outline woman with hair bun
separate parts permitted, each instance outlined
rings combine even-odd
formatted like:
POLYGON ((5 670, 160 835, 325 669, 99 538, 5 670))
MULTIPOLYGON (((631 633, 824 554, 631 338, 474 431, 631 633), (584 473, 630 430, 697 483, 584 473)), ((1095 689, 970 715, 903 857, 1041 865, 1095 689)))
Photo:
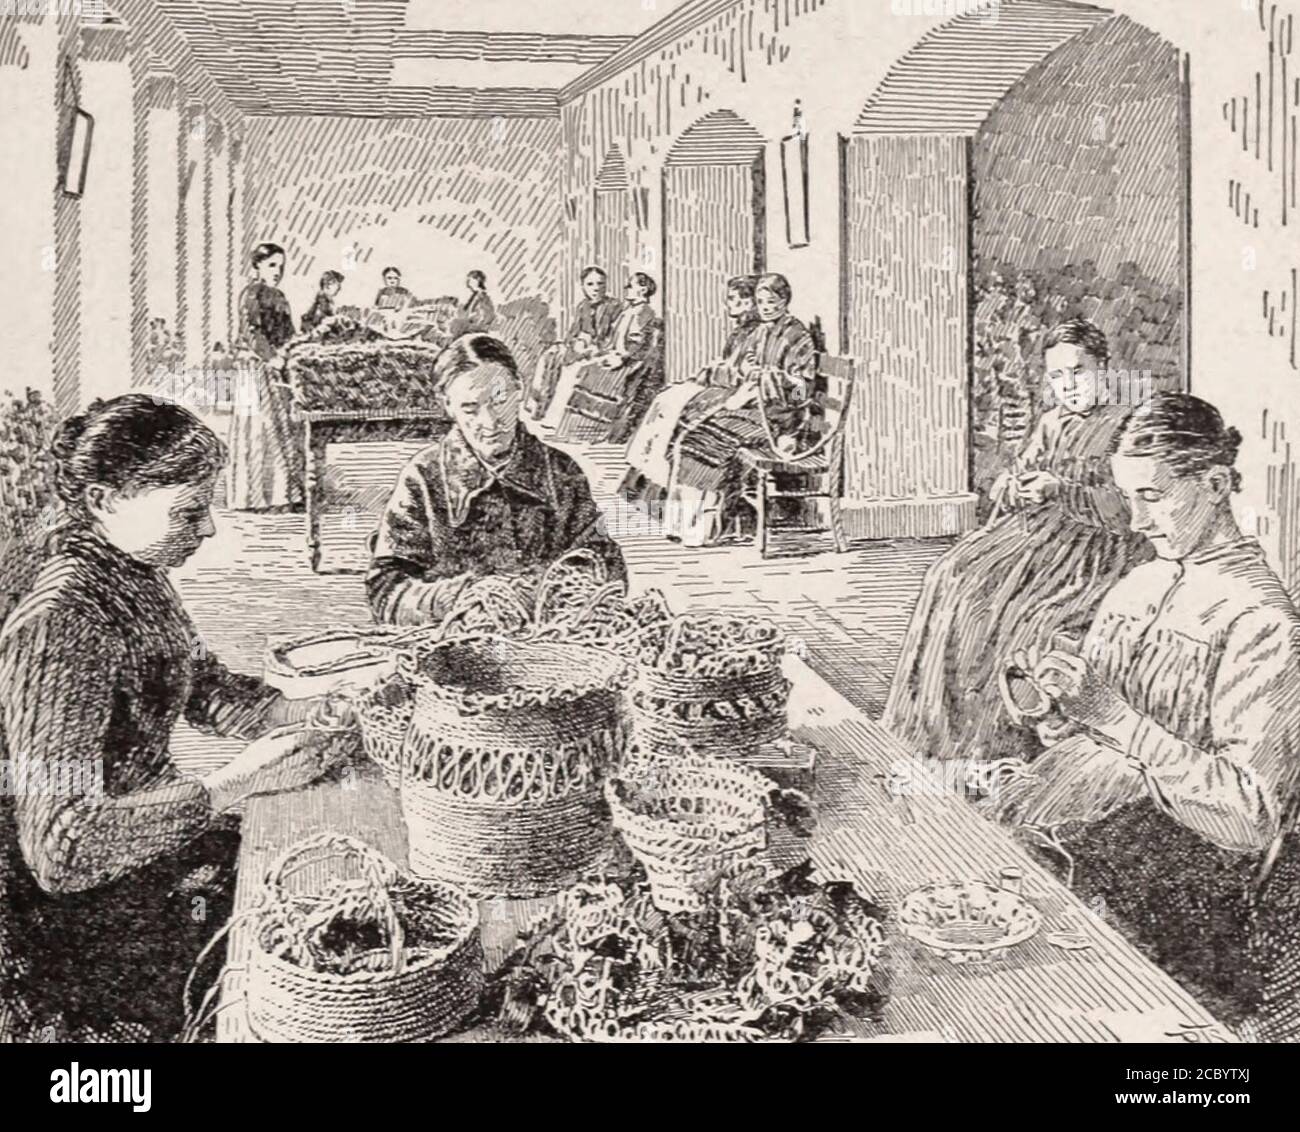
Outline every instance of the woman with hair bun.
POLYGON ((569 456, 542 443, 519 423, 522 386, 514 357, 502 341, 484 333, 457 338, 440 356, 435 367, 435 387, 455 425, 445 437, 417 454, 401 475, 375 537, 367 590, 376 621, 412 625, 438 622, 446 616, 465 584, 490 574, 508 575, 545 567, 572 549, 589 548, 603 560, 612 578, 627 576, 621 550, 605 533, 585 475, 569 456))
POLYGON ((214 530, 209 504, 225 448, 208 427, 181 406, 138 393, 99 403, 63 424, 52 447, 65 520, 50 536, 42 567, 0 631, 0 740, 11 785, 0 796, 0 1040, 157 1041, 175 1038, 182 1026, 182 986, 195 957, 231 912, 238 834, 228 811, 248 796, 304 785, 320 774, 330 734, 297 726, 325 704, 315 700, 290 701, 257 679, 234 674, 209 655, 165 572, 184 563, 214 530), (193 727, 249 741, 233 761, 202 777, 181 773, 168 751, 173 728, 182 715, 193 727))
POLYGON ((1054 708, 1058 723, 1045 728, 1054 744, 1030 766, 1035 778, 994 793, 994 807, 1003 819, 1040 831, 1059 831, 1059 844, 1074 860, 1077 891, 1100 907, 1226 1022, 1251 1022, 1261 1040, 1300 1040, 1300 858, 1295 827, 1300 786, 1300 616, 1255 540, 1242 535, 1229 502, 1241 479, 1234 466, 1241 438, 1212 405, 1188 394, 1159 394, 1132 414, 1112 459, 1115 480, 1131 505, 1133 526, 1154 546, 1157 560, 1137 567, 1107 593, 1080 651, 1058 650, 1016 659, 1054 708))
POLYGON ((304 498, 303 450, 298 428, 293 420, 290 389, 278 380, 272 366, 296 332, 288 301, 279 287, 285 271, 286 253, 279 244, 263 243, 256 247, 250 259, 254 276, 240 298, 240 339, 243 352, 252 355, 253 364, 239 372, 230 432, 230 466, 227 478, 227 505, 234 510, 279 511, 301 508, 304 498))

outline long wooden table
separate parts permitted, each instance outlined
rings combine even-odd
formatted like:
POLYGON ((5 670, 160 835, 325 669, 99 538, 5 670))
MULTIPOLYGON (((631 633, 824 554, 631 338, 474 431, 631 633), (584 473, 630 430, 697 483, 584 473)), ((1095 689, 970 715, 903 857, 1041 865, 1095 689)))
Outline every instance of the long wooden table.
MULTIPOLYGON (((801 661, 792 660, 791 726, 795 739, 818 749, 817 780, 818 830, 813 840, 813 859, 822 875, 855 880, 862 892, 890 906, 910 890, 935 880, 997 879, 1004 868, 1024 872, 1024 895, 1042 912, 1043 926, 1033 939, 991 960, 955 965, 925 951, 890 927, 890 993, 880 1021, 862 1024, 857 1039, 999 1042, 1235 1041, 1234 1036, 1206 1012, 1182 987, 1147 960, 1033 859, 1009 834, 977 813, 962 797, 936 792, 901 799, 889 791, 888 780, 900 762, 912 759, 907 749, 845 700, 801 661), (1089 946, 1067 951, 1048 940, 1057 931, 1081 935, 1089 946)), ((302 838, 327 830, 358 836, 401 864, 406 861, 406 836, 396 793, 368 772, 301 792, 252 800, 245 813, 236 912, 252 907, 268 865, 285 849, 302 838)), ((519 926, 544 908, 546 903, 489 901, 482 904, 484 947, 490 969, 502 961, 519 926)), ((243 986, 237 974, 229 977, 218 1023, 219 1041, 254 1041, 242 1003, 243 986)), ((246 963, 250 941, 247 930, 235 930, 230 941, 230 963, 235 968, 246 963)), ((490 1025, 459 1036, 458 1041, 502 1040, 502 1034, 490 1025)))

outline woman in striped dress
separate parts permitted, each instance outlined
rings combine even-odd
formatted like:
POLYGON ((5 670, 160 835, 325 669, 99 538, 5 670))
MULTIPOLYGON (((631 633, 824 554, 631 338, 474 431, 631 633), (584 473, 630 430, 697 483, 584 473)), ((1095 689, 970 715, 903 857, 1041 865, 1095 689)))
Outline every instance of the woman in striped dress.
POLYGON ((799 434, 807 423, 816 370, 816 348, 807 327, 788 312, 793 290, 783 275, 761 275, 755 287, 755 303, 758 319, 736 368, 741 382, 727 399, 683 430, 674 448, 664 521, 665 535, 689 546, 707 546, 722 538, 741 509, 744 471, 739 450, 752 447, 794 452, 799 434))

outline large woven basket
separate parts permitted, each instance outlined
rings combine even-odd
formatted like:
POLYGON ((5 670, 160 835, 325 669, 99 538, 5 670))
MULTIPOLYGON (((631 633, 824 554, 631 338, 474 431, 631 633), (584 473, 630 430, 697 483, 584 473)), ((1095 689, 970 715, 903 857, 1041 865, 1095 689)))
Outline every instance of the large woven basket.
POLYGON ((355 708, 360 727, 364 750, 368 757, 380 767, 385 781, 396 790, 400 787, 403 748, 415 710, 415 687, 401 675, 395 675, 355 699, 355 708))
POLYGON ((620 759, 625 739, 622 694, 630 678, 626 666, 612 655, 576 646, 487 637, 443 642, 403 658, 403 668, 417 684, 414 714, 403 752, 401 800, 408 830, 410 866, 417 874, 447 880, 477 896, 534 897, 558 892, 594 866, 610 847, 612 827, 601 789, 607 773, 620 759))
POLYGON ((340 974, 310 969, 273 954, 269 949, 269 923, 256 924, 247 980, 249 1026, 263 1041, 303 1043, 336 1042, 388 1043, 429 1041, 455 1030, 477 1007, 483 988, 483 961, 477 905, 452 886, 405 877, 390 862, 365 845, 351 838, 331 836, 307 841, 285 853, 269 871, 266 882, 269 898, 279 902, 294 901, 283 885, 289 873, 331 857, 349 857, 358 862, 372 894, 382 903, 390 953, 374 968, 340 974), (426 915, 437 921, 426 934, 447 942, 421 949, 416 959, 404 964, 401 957, 410 937, 388 894, 394 891, 418 895, 426 915))
POLYGON ((767 848, 768 799, 775 787, 755 771, 715 757, 680 751, 670 758, 647 753, 631 758, 605 788, 616 829, 646 871, 655 905, 668 913, 703 911, 719 881, 734 874, 767 848))
POLYGON ((630 695, 633 729, 638 744, 650 752, 670 754, 685 746, 698 752, 743 761, 787 737, 790 683, 777 666, 768 666, 751 673, 715 677, 670 673, 645 665, 639 665, 630 695))

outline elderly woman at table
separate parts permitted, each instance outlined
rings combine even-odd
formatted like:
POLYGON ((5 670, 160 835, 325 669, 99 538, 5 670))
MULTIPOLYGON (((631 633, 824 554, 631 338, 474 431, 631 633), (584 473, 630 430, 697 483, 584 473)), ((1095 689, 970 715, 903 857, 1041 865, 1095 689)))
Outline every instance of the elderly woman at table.
POLYGON ((1093 323, 1078 318, 1055 327, 1045 339, 1045 366, 1054 406, 1043 413, 1013 468, 992 487, 996 511, 985 526, 967 535, 931 567, 909 624, 881 723, 922 753, 936 757, 991 761, 1040 749, 1034 734, 1009 715, 999 692, 999 673, 1015 649, 1048 647, 1056 635, 1082 635, 1104 595, 1134 563, 1151 553, 1130 530, 1124 498, 1112 480, 1109 452, 1130 409, 1102 403, 1102 376, 1110 358, 1107 339, 1093 323))
POLYGON ((1045 696, 1055 702, 1057 720, 1043 727, 1054 744, 1029 767, 1035 777, 995 791, 990 802, 1003 819, 1055 834, 1056 845, 1073 859, 1077 887, 1227 1022, 1250 1020, 1263 1040, 1300 1040, 1300 858, 1295 827, 1300 787, 1300 616, 1254 540, 1242 537, 1229 504, 1240 478, 1233 466, 1241 439, 1212 405, 1186 394, 1159 394, 1131 416, 1113 459, 1114 477, 1131 505, 1134 527, 1151 541, 1158 559, 1136 568, 1106 595, 1081 649, 1017 658, 1045 696))
POLYGON ((754 291, 757 320, 745 342, 745 350, 723 380, 738 380, 729 396, 682 430, 673 448, 664 519, 664 534, 689 546, 710 546, 725 535, 741 509, 744 469, 739 457, 741 448, 758 446, 770 452, 773 446, 792 453, 807 422, 817 363, 815 343, 805 325, 788 312, 793 290, 784 275, 768 274, 758 278, 754 291))
POLYGON ((209 655, 167 576, 214 533, 209 505, 225 451, 214 433, 184 408, 137 393, 101 403, 62 424, 53 447, 57 487, 67 519, 51 536, 25 594, 0 631, 0 736, 9 782, 0 800, 0 1040, 165 1041, 182 1029, 182 986, 198 954, 230 914, 239 837, 229 810, 246 797, 307 784, 319 775, 328 734, 284 726, 307 719, 320 701, 289 701, 257 679, 233 674, 209 655), (168 752, 173 730, 180 717, 199 729, 250 741, 230 763, 201 777, 181 770, 168 752))
POLYGON ((419 453, 404 470, 388 504, 375 540, 366 589, 376 621, 412 625, 441 621, 467 583, 488 575, 509 575, 547 566, 572 549, 588 548, 604 561, 612 577, 626 578, 622 553, 604 531, 585 476, 571 457, 542 443, 519 424, 521 384, 516 363, 507 346, 487 334, 462 336, 441 355, 435 367, 435 384, 455 425, 444 438, 419 453))

